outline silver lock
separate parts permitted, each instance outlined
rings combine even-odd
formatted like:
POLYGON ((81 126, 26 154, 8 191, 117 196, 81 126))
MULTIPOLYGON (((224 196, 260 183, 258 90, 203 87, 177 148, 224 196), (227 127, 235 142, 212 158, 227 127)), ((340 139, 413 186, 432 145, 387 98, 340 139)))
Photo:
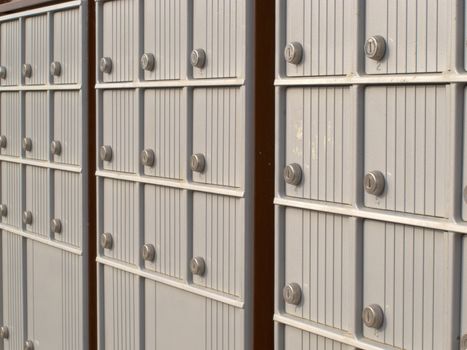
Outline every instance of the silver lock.
POLYGON ((51 142, 50 146, 50 150, 53 155, 60 155, 62 150, 61 144, 60 141, 57 141, 55 140, 51 142))
POLYGON ((467 204, 467 185, 464 189, 464 200, 467 204))
POLYGON ((149 53, 144 53, 141 57, 140 61, 141 67, 144 70, 149 71, 153 71, 155 67, 155 58, 153 54, 149 53))
POLYGON ((27 137, 24 137, 22 143, 22 147, 24 151, 28 151, 28 152, 32 150, 32 142, 31 138, 27 137))
POLYGON ((50 64, 50 74, 54 76, 60 76, 61 74, 61 66, 60 62, 56 61, 55 61, 50 64))
POLYGON ((24 346, 24 350, 32 350, 34 349, 34 345, 33 341, 29 340, 27 340, 26 342, 25 340, 24 346))
POLYGON ((191 53, 190 58, 192 66, 198 68, 202 68, 205 66, 206 58, 206 54, 204 50, 202 49, 194 49, 191 53))
POLYGON ((150 149, 146 149, 142 151, 140 157, 141 159, 141 163, 145 166, 149 166, 150 167, 154 165, 155 160, 155 156, 154 152, 150 149))
POLYGON ((6 79, 7 75, 7 70, 5 66, 0 66, 0 79, 6 79))
POLYGON ((148 261, 154 261, 155 257, 155 247, 151 244, 144 244, 142 248, 142 252, 141 252, 143 260, 148 261))
POLYGON ((23 77, 28 78, 30 78, 32 75, 32 66, 29 64, 23 64, 22 69, 22 73, 23 77))
POLYGON ((112 71, 113 66, 112 61, 112 59, 108 57, 102 57, 100 60, 99 64, 99 68, 102 73, 105 73, 110 74, 112 71))
POLYGON ((297 283, 291 283, 284 286, 283 291, 283 296, 284 300, 287 304, 296 305, 300 304, 301 299, 302 295, 301 288, 297 283))
POLYGON ((367 57, 373 60, 378 61, 382 60, 385 55, 386 51, 386 43, 385 39, 381 36, 380 35, 376 35, 371 37, 366 41, 364 49, 367 57))
POLYGON ((284 50, 284 56, 286 60, 288 63, 297 65, 301 63, 303 56, 303 48, 301 44, 297 42, 292 42, 288 44, 287 45, 284 50))
POLYGON ((204 172, 205 168, 205 158, 203 154, 196 154, 192 155, 190 164, 191 168, 192 171, 201 173, 204 172))
POLYGON ((99 151, 99 155, 102 161, 111 161, 112 159, 112 147, 108 145, 104 145, 100 147, 99 151))
POLYGON ((23 210, 22 220, 25 225, 31 225, 33 220, 33 216, 31 211, 25 210, 24 212, 23 210))
POLYGON ((9 337, 9 330, 7 326, 1 326, 0 329, 0 339, 8 339, 9 337))
POLYGON ((6 217, 8 214, 8 212, 7 205, 3 204, 0 204, 0 214, 2 217, 6 217))
POLYGON ((364 181, 364 185, 365 191, 369 194, 377 196, 379 196, 384 193, 385 187, 385 178, 383 174, 379 171, 371 171, 365 175, 364 181))
POLYGON ((384 313, 380 306, 375 304, 373 304, 364 308, 363 312, 362 313, 362 319, 365 325, 368 327, 376 329, 380 329, 382 327, 384 320, 384 313))
POLYGON ((52 219, 50 223, 50 229, 52 233, 61 233, 62 231, 62 225, 61 220, 57 219, 52 219))
POLYGON ((284 168, 283 175, 284 179, 286 183, 292 185, 297 186, 301 183, 302 179, 302 170, 299 164, 294 163, 288 165, 284 168))
POLYGON ((205 272, 205 262, 203 258, 201 257, 193 257, 190 262, 190 269, 193 275, 196 275, 203 276, 205 272))
POLYGON ((467 350, 467 334, 464 334, 461 339, 461 343, 460 341, 461 346, 460 349, 463 350, 467 350))
POLYGON ((100 242, 101 246, 105 249, 112 249, 113 245, 113 239, 111 234, 109 233, 102 233, 100 237, 100 242))
POLYGON ((6 148, 7 146, 7 137, 5 135, 1 135, 0 138, 0 148, 6 148))

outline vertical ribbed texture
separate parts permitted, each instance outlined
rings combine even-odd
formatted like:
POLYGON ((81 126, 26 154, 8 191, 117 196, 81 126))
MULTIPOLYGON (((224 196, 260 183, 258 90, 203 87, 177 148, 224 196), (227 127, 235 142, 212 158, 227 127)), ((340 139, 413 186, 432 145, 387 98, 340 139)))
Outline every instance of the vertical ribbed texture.
POLYGON ((138 51, 138 0, 116 0, 103 2, 103 40, 102 44, 104 57, 110 57, 112 60, 112 70, 111 74, 103 74, 103 78, 105 82, 120 81, 132 81, 135 76, 135 70, 139 60, 138 51))
POLYGON ((447 174, 449 156, 448 139, 453 132, 449 122, 450 118, 448 112, 446 90, 445 86, 401 86, 397 87, 372 87, 366 89, 365 110, 365 172, 377 170, 386 175, 386 194, 380 197, 365 194, 365 204, 369 207, 433 216, 446 217, 448 204, 446 191, 448 187, 447 174))
POLYGON ((363 282, 364 293, 363 297, 364 305, 377 304, 381 306, 385 314, 385 326, 379 333, 364 327, 364 336, 371 339, 405 349, 429 350, 444 349, 449 342, 450 335, 446 334, 444 325, 445 321, 444 315, 451 311, 452 296, 446 294, 446 286, 450 277, 448 266, 452 253, 449 249, 448 233, 426 229, 380 222, 366 221, 364 225, 363 254, 364 268, 363 282))
POLYGON ((80 81, 81 77, 81 66, 83 62, 81 62, 81 40, 82 42, 81 33, 80 11, 78 8, 70 10, 58 12, 53 15, 54 31, 53 60, 58 61, 61 65, 61 72, 60 76, 54 76, 54 83, 60 84, 63 83, 75 83, 80 81))
POLYGON ((167 187, 158 187, 149 185, 145 185, 144 191, 145 243, 153 244, 156 249, 156 256, 154 262, 146 262, 146 268, 177 278, 181 278, 186 266, 187 227, 186 223, 187 219, 187 210, 186 195, 181 190, 167 187))
POLYGON ((193 277, 195 283, 229 294, 239 296, 244 296, 243 284, 244 256, 244 220, 243 209, 244 205, 240 199, 209 194, 199 193, 193 193, 193 256, 201 257, 205 260, 206 271, 203 277, 197 276, 193 277))
POLYGON ((348 88, 337 87, 335 88, 293 88, 287 89, 286 127, 286 164, 296 163, 300 165, 303 173, 302 182, 299 186, 286 186, 286 194, 290 196, 341 203, 350 203, 353 188, 352 177, 352 142, 350 130, 352 126, 351 111, 351 100, 348 88))
POLYGON ((179 79, 186 74, 187 61, 189 56, 186 50, 187 42, 186 32, 187 18, 187 6, 185 1, 175 0, 145 0, 144 5, 144 52, 153 54, 156 60, 154 71, 145 71, 144 78, 147 80, 170 80, 179 79))
POLYGON ((240 309, 210 299, 206 299, 206 350, 216 350, 220 349, 225 350, 243 350, 245 347, 242 341, 244 338, 244 329, 243 318, 240 309))
POLYGON ((193 181, 232 187, 241 187, 245 181, 242 177, 244 164, 245 136, 244 124, 245 126, 245 111, 243 91, 236 88, 202 88, 194 90, 193 105, 193 154, 200 153, 204 155, 206 162, 204 173, 193 173, 193 181))
POLYGON ((26 230, 44 236, 48 236, 49 232, 48 205, 48 195, 49 189, 46 169, 37 167, 27 166, 26 169, 26 186, 25 190, 26 194, 26 203, 25 210, 32 211, 32 225, 26 225, 26 230))
POLYGON ((25 137, 31 138, 32 142, 32 150, 25 152, 26 157, 29 158, 39 160, 48 160, 49 145, 47 137, 48 123, 47 94, 46 92, 25 92, 25 137))
MULTIPOLYGON (((83 156, 82 153, 82 132, 83 118, 81 106, 81 100, 80 93, 76 91, 64 91, 62 92, 56 92, 54 96, 54 131, 52 137, 53 140, 60 141, 62 147, 60 155, 54 155, 54 161, 58 163, 63 163, 75 165, 79 165, 83 156)), ((93 135, 89 135, 91 138, 93 135)))
MULTIPOLYGON (((83 308, 88 306, 83 304, 83 286, 82 257, 66 252, 62 252, 61 277, 61 284, 62 302, 61 309, 63 321, 61 327, 62 340, 61 349, 74 350, 79 350, 83 348, 83 308)), ((84 325, 87 326, 87 321, 84 325)))
POLYGON ((285 259, 285 283, 297 283, 302 287, 303 302, 299 308, 286 304, 285 309, 287 313, 335 328, 343 329, 346 310, 344 303, 346 291, 350 289, 353 285, 345 285, 347 268, 350 262, 344 259, 344 248, 351 246, 350 226, 348 220, 340 216, 297 209, 287 208, 286 212, 285 259))
MULTIPOLYGON (((353 25, 354 16, 353 12, 354 0, 287 0, 286 37, 286 43, 297 42, 303 46, 303 59, 299 65, 287 64, 287 75, 292 76, 344 75, 350 71, 352 63, 353 25)), ((280 47, 280 53, 282 58, 284 48, 280 47)))
POLYGON ((138 218, 139 214, 137 185, 131 182, 119 181, 115 180, 105 179, 103 182, 103 198, 104 202, 103 207, 103 232, 111 233, 113 238, 113 248, 110 250, 105 249, 104 254, 115 259, 132 264, 136 264, 138 260, 139 247, 137 246, 139 233, 138 228, 138 218))
POLYGON ((284 350, 357 350, 354 347, 320 336, 288 326, 284 326, 284 350))
POLYGON ((0 80, 0 85, 18 85, 21 77, 20 56, 21 43, 20 38, 20 28, 18 19, 13 21, 0 23, 0 64, 6 67, 7 71, 7 76, 5 80, 0 80))
POLYGON ((25 79, 26 84, 31 84, 35 85, 40 84, 46 84, 49 73, 48 44, 47 27, 47 15, 39 15, 32 17, 26 18, 25 23, 25 63, 32 65, 32 72, 31 77, 25 79))
POLYGON ((206 66, 202 69, 194 68, 193 72, 194 78, 202 78, 233 77, 242 76, 244 72, 245 60, 245 32, 246 28, 245 23, 245 0, 223 0, 219 1, 207 0, 193 0, 193 10, 194 14, 193 23, 193 47, 196 49, 203 49, 206 53, 206 66))
POLYGON ((20 188, 21 188, 20 165, 6 162, 1 162, 1 190, 0 194, 1 198, 1 204, 7 205, 8 212, 6 217, 2 217, 1 222, 19 228, 21 227, 21 220, 22 220, 20 188))
POLYGON ((21 121, 20 116, 19 93, 15 92, 5 92, 0 94, 0 125, 1 135, 7 136, 7 147, 1 150, 1 155, 19 156, 21 151, 21 136, 20 129, 21 121))
MULTIPOLYGON (((137 115, 136 96, 134 90, 109 90, 103 92, 103 144, 112 146, 112 160, 109 162, 104 162, 104 169, 109 170, 125 172, 135 172, 137 163, 139 165, 139 156, 136 152, 137 144, 136 140, 138 119, 137 115)), ((113 1, 104 3, 107 4, 121 1, 113 1)))
POLYGON ((54 213, 53 217, 61 220, 62 226, 62 232, 54 234, 57 241, 62 241, 75 246, 81 247, 83 236, 83 212, 82 189, 82 183, 81 176, 78 174, 60 171, 54 171, 54 195, 54 213))
MULTIPOLYGON (((119 350, 140 349, 139 344, 139 330, 140 324, 139 305, 139 282, 137 276, 105 266, 104 267, 104 286, 103 290, 105 297, 103 301, 104 313, 104 333, 100 336, 104 336, 105 350, 119 350)), ((177 336, 173 333, 172 336, 177 336)))
POLYGON ((23 291, 23 278, 22 249, 22 237, 2 230, 0 234, 2 241, 2 251, 0 256, 2 269, 2 288, 3 298, 2 302, 3 308, 3 324, 9 328, 10 334, 8 341, 3 341, 5 350, 13 350, 22 349, 23 345, 23 301, 22 297, 23 291))
POLYGON ((380 63, 370 59, 366 60, 366 72, 379 74, 386 73, 418 73, 443 71, 447 70, 450 36, 450 21, 447 16, 451 13, 449 7, 444 1, 436 0, 420 0, 416 1, 396 0, 374 0, 365 2, 366 6, 366 38, 375 35, 380 35, 385 38, 387 45, 385 58, 380 63))
POLYGON ((160 177, 180 179, 185 168, 186 160, 186 108, 184 96, 181 89, 155 89, 155 90, 145 90, 145 101, 144 108, 145 112, 144 121, 144 148, 152 149, 155 154, 155 162, 153 167, 144 167, 145 174, 160 177))

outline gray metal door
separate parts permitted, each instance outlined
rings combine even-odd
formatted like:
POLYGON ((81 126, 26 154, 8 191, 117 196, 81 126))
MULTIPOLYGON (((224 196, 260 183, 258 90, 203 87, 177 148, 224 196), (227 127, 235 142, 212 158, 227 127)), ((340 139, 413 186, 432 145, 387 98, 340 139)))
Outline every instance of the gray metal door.
POLYGON ((253 2, 242 0, 213 1, 197 0, 111 0, 97 2, 97 71, 98 157, 97 165, 99 325, 99 349, 150 349, 245 350, 252 348, 252 208, 253 160, 252 75, 252 24, 253 2))
MULTIPOLYGON (((439 1, 277 0, 276 111, 276 299, 275 321, 277 350, 348 349, 406 349, 410 350, 459 349, 461 338, 467 333, 466 294, 465 240, 466 226, 466 176, 463 144, 465 85, 464 51, 465 43, 463 1, 451 0, 439 1)), ((467 349, 467 336, 463 337, 461 349, 467 349)))
POLYGON ((88 286, 87 173, 87 68, 83 63, 88 52, 86 45, 87 27, 87 1, 70 1, 61 4, 0 16, 0 176, 1 180, 0 205, 1 219, 0 230, 0 350, 39 349, 55 350, 88 349, 88 286))

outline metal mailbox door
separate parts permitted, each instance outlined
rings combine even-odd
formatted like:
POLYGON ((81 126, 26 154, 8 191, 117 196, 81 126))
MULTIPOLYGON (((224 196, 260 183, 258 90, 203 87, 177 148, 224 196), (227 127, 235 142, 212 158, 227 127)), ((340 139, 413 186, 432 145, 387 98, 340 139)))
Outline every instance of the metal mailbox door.
POLYGON ((0 114, 0 154, 10 156, 20 157, 21 152, 21 124, 19 103, 20 95, 18 92, 5 92, 0 94, 0 114))
POLYGON ((20 65, 21 61, 20 21, 16 19, 12 19, 14 20, 2 22, 0 25, 0 70, 2 70, 1 74, 4 74, 0 78, 0 85, 10 86, 15 85, 19 85, 21 78, 21 67, 20 65))

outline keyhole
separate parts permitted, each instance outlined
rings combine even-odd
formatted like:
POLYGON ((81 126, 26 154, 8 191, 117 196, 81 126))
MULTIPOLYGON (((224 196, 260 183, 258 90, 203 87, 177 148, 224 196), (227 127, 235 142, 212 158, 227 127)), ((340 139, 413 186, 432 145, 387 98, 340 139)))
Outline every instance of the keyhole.
POLYGON ((366 323, 370 324, 371 322, 371 316, 369 311, 367 310, 365 314, 366 322, 366 323))

